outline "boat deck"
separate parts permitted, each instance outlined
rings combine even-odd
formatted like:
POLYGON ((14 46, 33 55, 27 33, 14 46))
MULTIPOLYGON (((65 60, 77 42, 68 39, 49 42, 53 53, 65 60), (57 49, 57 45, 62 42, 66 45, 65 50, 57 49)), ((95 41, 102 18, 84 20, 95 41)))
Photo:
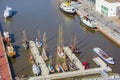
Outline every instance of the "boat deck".
POLYGON ((13 80, 12 77, 11 73, 10 68, 7 57, 4 46, 1 34, 0 32, 0 80, 13 80))

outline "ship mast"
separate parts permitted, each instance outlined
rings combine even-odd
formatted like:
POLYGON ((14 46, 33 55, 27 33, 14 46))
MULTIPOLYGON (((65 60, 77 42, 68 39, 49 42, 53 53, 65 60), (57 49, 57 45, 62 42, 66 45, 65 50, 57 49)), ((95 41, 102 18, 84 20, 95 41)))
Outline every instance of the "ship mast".
POLYGON ((44 32, 43 37, 43 43, 44 43, 42 51, 43 58, 45 61, 49 59, 48 58, 46 54, 46 32, 44 32))
POLYGON ((41 36, 39 28, 37 31, 38 33, 38 40, 40 40, 41 36))
POLYGON ((25 30, 23 30, 23 41, 22 39, 23 46, 25 49, 26 50, 28 48, 26 35, 25 30))
POLYGON ((25 30, 23 30, 23 41, 22 39, 23 43, 26 43, 27 40, 25 30))
POLYGON ((60 49, 60 51, 62 51, 63 45, 63 36, 62 38, 63 32, 62 34, 63 30, 62 32, 62 27, 59 23, 59 27, 58 40, 58 46, 60 49))
POLYGON ((73 39, 72 46, 73 44, 73 49, 76 49, 76 35, 74 33, 73 38, 73 39))

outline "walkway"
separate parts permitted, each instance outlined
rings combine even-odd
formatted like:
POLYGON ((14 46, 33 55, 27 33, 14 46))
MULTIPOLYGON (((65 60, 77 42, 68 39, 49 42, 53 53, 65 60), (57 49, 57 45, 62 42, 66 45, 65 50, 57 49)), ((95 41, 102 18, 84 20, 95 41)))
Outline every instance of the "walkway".
POLYGON ((30 49, 32 53, 35 60, 35 61, 41 69, 41 72, 42 76, 48 76, 49 75, 49 71, 45 62, 40 54, 40 53, 37 47, 36 48, 36 43, 35 45, 34 41, 30 41, 30 49))
POLYGON ((1 34, 0 32, 0 80, 13 80, 12 77, 11 73, 10 68, 7 57, 4 46, 1 34))

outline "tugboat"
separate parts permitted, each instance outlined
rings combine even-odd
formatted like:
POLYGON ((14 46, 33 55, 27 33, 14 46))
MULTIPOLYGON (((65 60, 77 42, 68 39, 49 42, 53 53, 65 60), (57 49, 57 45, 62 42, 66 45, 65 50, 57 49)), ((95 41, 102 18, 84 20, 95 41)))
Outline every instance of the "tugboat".
POLYGON ((5 11, 4 9, 4 14, 3 14, 5 19, 12 17, 13 13, 12 8, 7 6, 6 7, 5 11))
POLYGON ((39 76, 41 72, 39 66, 38 66, 35 64, 33 64, 32 69, 34 75, 39 76))
POLYGON ((76 12, 76 8, 73 6, 71 6, 71 2, 72 1, 68 0, 64 2, 62 2, 59 6, 60 10, 62 10, 64 12, 71 14, 75 14, 76 12))
POLYGON ((98 47, 94 48, 93 51, 97 54, 105 61, 110 64, 115 64, 115 62, 112 57, 108 56, 108 54, 98 47))
POLYGON ((57 53, 60 58, 65 59, 66 57, 66 56, 63 50, 63 42, 62 31, 62 27, 63 26, 59 25, 59 31, 58 35, 59 33, 58 38, 58 42, 57 53))
POLYGON ((72 52, 76 54, 80 53, 81 52, 77 49, 76 42, 76 37, 74 33, 72 40, 73 38, 72 45, 71 44, 69 48, 72 50, 72 52))
POLYGON ((9 45, 7 45, 7 54, 9 58, 13 57, 17 54, 16 53, 12 45, 12 43, 9 43, 9 45))
POLYGON ((89 16, 80 16, 80 23, 84 26, 92 30, 98 29, 97 28, 95 24, 94 20, 90 19, 89 16))

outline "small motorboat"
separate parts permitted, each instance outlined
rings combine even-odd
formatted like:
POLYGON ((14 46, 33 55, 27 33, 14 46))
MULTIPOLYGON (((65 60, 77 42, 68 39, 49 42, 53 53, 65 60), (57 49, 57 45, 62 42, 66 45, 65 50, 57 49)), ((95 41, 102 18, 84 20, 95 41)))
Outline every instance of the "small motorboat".
POLYGON ((73 64, 75 63, 70 62, 69 67, 70 69, 74 71, 74 70, 78 70, 78 68, 73 64))
POLYGON ((7 6, 6 5, 6 9, 4 11, 4 18, 8 18, 12 17, 13 13, 12 8, 7 6))
POLYGON ((82 63, 85 69, 88 69, 89 67, 89 66, 88 62, 84 61, 82 63))
POLYGON ((50 73, 54 73, 55 71, 55 70, 53 66, 54 65, 48 64, 48 68, 50 72, 50 73))
POLYGON ((115 64, 115 62, 112 57, 108 56, 108 54, 98 47, 94 48, 93 51, 97 54, 105 61, 110 64, 115 64))
POLYGON ((40 48, 44 45, 43 44, 40 40, 39 41, 36 37, 35 42, 37 47, 40 48))
POLYGON ((38 66, 35 64, 33 64, 32 69, 34 75, 39 76, 41 71, 40 70, 39 66, 38 66))

